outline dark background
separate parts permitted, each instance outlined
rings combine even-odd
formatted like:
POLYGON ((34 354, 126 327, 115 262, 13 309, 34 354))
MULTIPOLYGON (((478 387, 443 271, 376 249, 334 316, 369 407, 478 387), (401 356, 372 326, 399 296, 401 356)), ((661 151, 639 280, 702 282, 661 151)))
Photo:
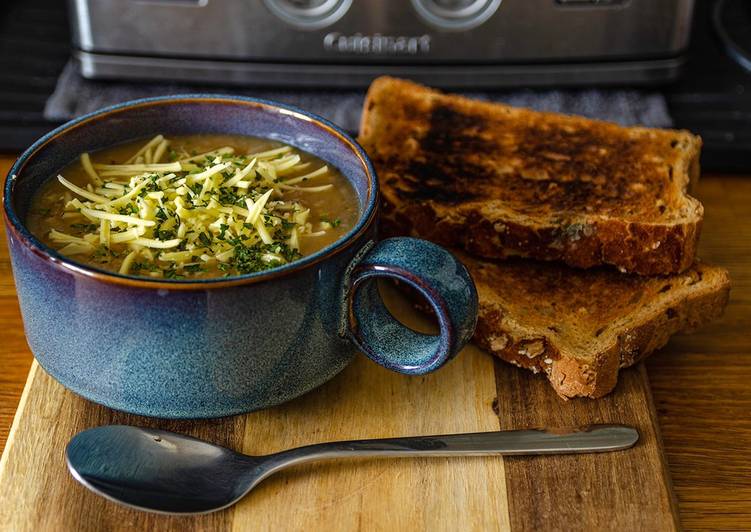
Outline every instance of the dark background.
MULTIPOLYGON (((717 0, 698 0, 688 60, 683 76, 679 82, 663 88, 676 127, 688 129, 702 136, 704 143, 702 164, 705 170, 729 172, 747 172, 751 170, 751 75, 730 58, 719 39, 712 20, 712 12, 717 0)), ((0 7, 0 151, 15 152, 22 150, 42 134, 58 124, 45 119, 43 113, 46 100, 54 90, 57 78, 70 56, 70 43, 66 3, 59 0, 6 0, 0 7)))

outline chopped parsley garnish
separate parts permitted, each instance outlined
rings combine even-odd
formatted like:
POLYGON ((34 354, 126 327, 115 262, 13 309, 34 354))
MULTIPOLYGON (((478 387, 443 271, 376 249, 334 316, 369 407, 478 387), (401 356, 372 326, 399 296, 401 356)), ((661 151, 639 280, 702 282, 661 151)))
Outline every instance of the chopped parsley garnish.
POLYGON ((244 198, 239 195, 231 190, 223 188, 220 191, 218 201, 223 205, 244 205, 244 198))
POLYGON ((261 243, 250 246, 243 243, 236 243, 234 249, 234 254, 231 263, 239 273, 246 274, 266 270, 297 259, 302 256, 297 250, 291 249, 286 243, 279 243, 265 244, 261 243))
POLYGON ((157 265, 152 262, 146 261, 142 262, 135 262, 131 265, 131 269, 135 274, 142 271, 147 272, 151 272, 160 271, 160 269, 157 265))
POLYGON ((163 272, 164 277, 168 279, 179 280, 185 279, 185 276, 178 273, 176 268, 172 267, 167 269, 162 270, 163 272))
POLYGON ((199 239, 200 243, 207 247, 211 246, 212 242, 212 238, 209 234, 202 232, 198 234, 198 241, 199 239))
MULTIPOLYGON (((61 176, 57 179, 66 190, 67 199, 62 206, 67 232, 51 230, 49 237, 65 255, 86 255, 90 261, 124 273, 172 279, 244 274, 267 270, 299 259, 301 239, 319 238, 328 227, 314 227, 302 193, 311 194, 332 188, 334 184, 324 180, 329 173, 327 166, 309 169, 310 161, 303 162, 293 147, 283 146, 246 154, 226 146, 204 153, 171 146, 171 141, 159 135, 144 145, 128 160, 100 164, 86 157, 88 183, 79 186, 61 176), (306 180, 317 179, 315 185, 307 186, 306 180)), ((319 217, 331 227, 339 227, 341 220, 319 217)), ((47 209, 40 214, 47 215, 54 211, 47 209)))
POLYGON ((163 230, 159 229, 157 232, 156 236, 158 240, 166 241, 169 240, 174 239, 176 236, 176 232, 173 230, 163 230))
POLYGON ((221 240, 225 240, 225 234, 229 227, 227 224, 220 224, 220 231, 217 238, 221 240))
POLYGON ((327 216, 321 216, 320 221, 324 223, 327 223, 333 227, 337 227, 341 225, 342 221, 338 218, 332 220, 327 216))
POLYGON ((138 209, 135 204, 131 203, 129 203, 123 207, 118 210, 119 214, 127 215, 138 214, 138 209))

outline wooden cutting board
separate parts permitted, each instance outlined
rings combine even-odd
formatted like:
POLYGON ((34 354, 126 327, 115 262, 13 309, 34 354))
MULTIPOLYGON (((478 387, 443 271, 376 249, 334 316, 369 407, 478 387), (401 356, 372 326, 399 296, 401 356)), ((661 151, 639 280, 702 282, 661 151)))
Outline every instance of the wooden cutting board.
MULTIPOLYGON (((93 404, 64 389, 37 365, 33 364, 0 465, 0 530, 26 531, 179 530, 241 531, 432 530, 677 530, 677 513, 646 375, 642 365, 623 372, 616 391, 604 399, 561 401, 543 378, 493 360, 471 345, 460 356, 438 372, 420 378, 391 373, 360 356, 336 378, 313 392, 279 407, 247 415, 207 421, 163 421, 124 414, 93 404), (71 478, 64 461, 64 446, 75 433, 88 427, 116 423, 152 426, 186 433, 251 454, 263 454, 305 444, 341 439, 366 438, 617 422, 637 426, 642 440, 631 450, 604 454, 503 458, 497 457, 406 459, 379 459, 336 461, 300 466, 270 477, 239 504, 221 512, 197 517, 172 517, 136 512, 95 496, 71 478)), ((428 327, 424 317, 415 315, 396 294, 386 293, 394 313, 418 330, 428 327)))

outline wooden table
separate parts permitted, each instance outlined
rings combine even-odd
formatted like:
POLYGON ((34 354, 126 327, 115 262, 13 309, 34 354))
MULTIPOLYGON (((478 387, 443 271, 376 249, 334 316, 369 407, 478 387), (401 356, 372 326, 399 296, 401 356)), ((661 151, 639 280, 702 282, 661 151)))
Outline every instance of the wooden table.
MULTIPOLYGON (((751 530, 751 467, 748 454, 751 446, 751 288, 751 176, 705 176, 699 185, 697 195, 705 204, 706 212, 700 255, 706 260, 721 264, 730 270, 733 283, 730 304, 724 318, 694 334, 675 337, 668 346, 650 360, 648 370, 676 494, 678 498, 682 525, 687 530, 751 530)), ((32 359, 24 338, 3 231, 0 244, 0 392, 0 451, 4 446, 32 359)), ((0 174, 4 175, 12 161, 11 157, 0 157, 0 174)))

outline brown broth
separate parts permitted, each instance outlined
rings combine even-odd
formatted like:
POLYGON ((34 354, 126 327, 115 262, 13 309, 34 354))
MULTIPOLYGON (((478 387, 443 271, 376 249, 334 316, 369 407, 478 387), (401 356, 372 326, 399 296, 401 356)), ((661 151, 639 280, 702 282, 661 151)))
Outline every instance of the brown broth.
MULTIPOLYGON (((334 187, 321 192, 284 191, 283 200, 295 200, 310 210, 307 221, 311 223, 313 232, 318 232, 323 228, 326 233, 319 236, 299 236, 299 251, 302 256, 309 255, 338 240, 356 224, 360 214, 358 201, 354 190, 346 178, 333 166, 329 165, 328 174, 300 186, 308 186, 332 183, 334 187), (329 220, 335 223, 327 225, 320 222, 329 220)), ((82 216, 63 218, 65 206, 68 201, 79 196, 66 188, 54 176, 35 194, 27 221, 27 226, 34 235, 51 248, 60 249, 62 245, 49 237, 52 229, 71 235, 80 236, 91 230, 92 221, 82 216)), ((179 154, 178 159, 228 146, 234 148, 237 155, 259 152, 286 146, 280 142, 259 138, 231 135, 206 135, 169 137, 170 149, 179 154)), ((109 246, 113 254, 72 255, 71 259, 96 267, 115 272, 119 270, 130 248, 127 244, 113 244, 109 246)), ((109 148, 91 154, 91 161, 95 164, 123 164, 150 139, 140 139, 135 141, 109 148)), ((218 262, 201 264, 201 271, 180 271, 172 278, 209 278, 244 273, 233 269, 220 270, 218 262)), ((79 159, 60 172, 67 180, 84 189, 91 182, 79 159)), ((302 163, 310 163, 308 167, 284 176, 285 180, 307 173, 326 164, 320 159, 308 153, 295 149, 302 163)), ((164 277, 159 272, 140 270, 131 274, 154 277, 164 277)), ((158 162, 169 162, 167 154, 158 162)))

